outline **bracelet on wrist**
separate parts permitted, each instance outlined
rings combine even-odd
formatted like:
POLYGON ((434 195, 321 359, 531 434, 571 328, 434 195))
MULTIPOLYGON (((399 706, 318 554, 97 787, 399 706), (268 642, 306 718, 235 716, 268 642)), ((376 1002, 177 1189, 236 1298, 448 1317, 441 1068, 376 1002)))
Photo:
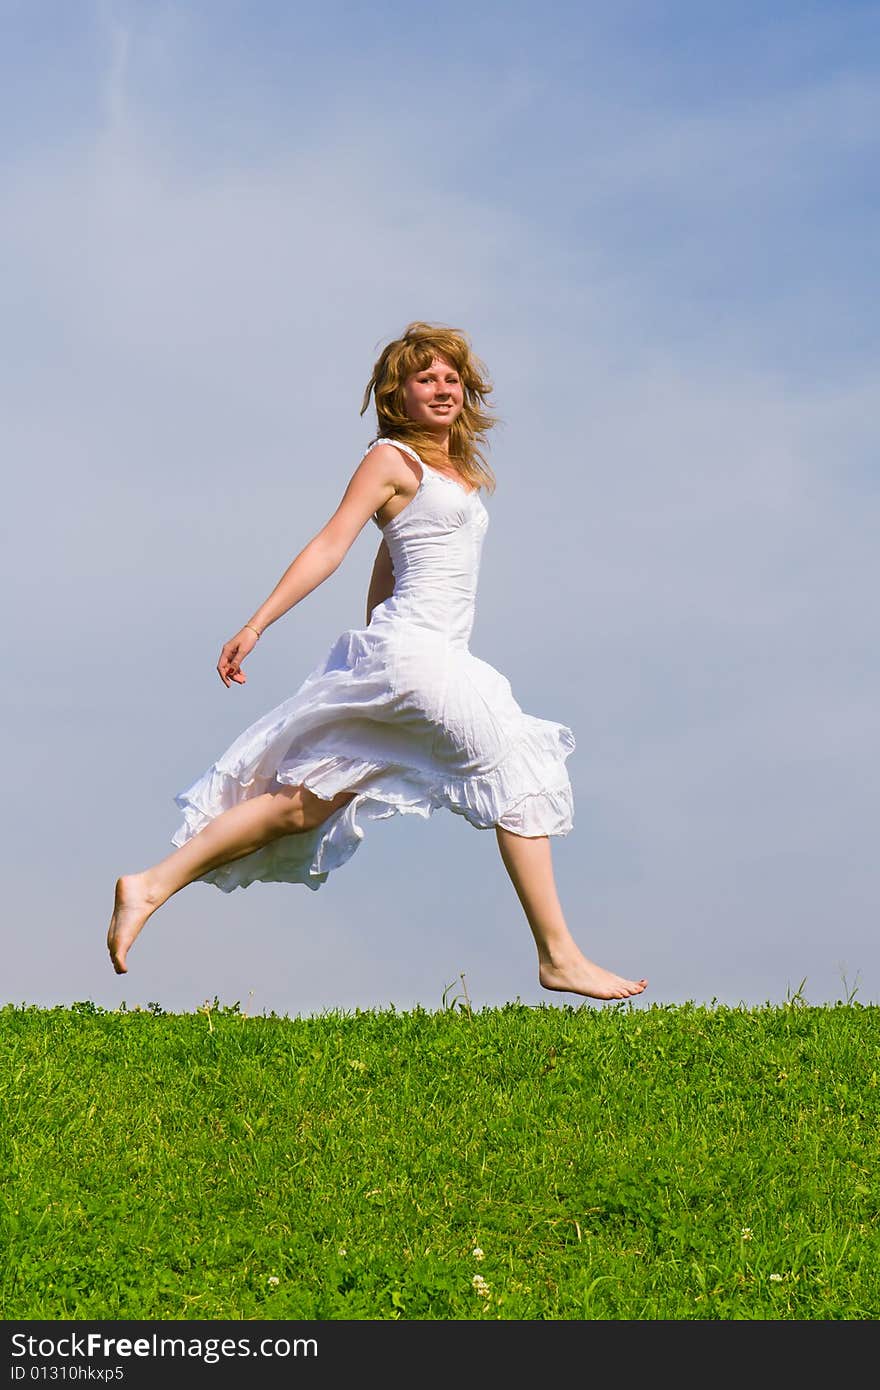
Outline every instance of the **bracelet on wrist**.
POLYGON ((258 629, 252 624, 247 623, 243 626, 255 632, 258 638, 262 637, 262 632, 258 629))

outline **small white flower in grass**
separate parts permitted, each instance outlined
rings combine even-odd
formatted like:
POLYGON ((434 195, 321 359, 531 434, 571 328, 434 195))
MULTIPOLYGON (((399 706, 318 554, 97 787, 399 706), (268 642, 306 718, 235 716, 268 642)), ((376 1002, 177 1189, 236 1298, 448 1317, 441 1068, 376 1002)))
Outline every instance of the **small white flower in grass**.
POLYGON ((274 1287, 278 1286, 280 1282, 279 1278, 273 1275, 268 1277, 268 1282, 269 1286, 274 1287))
POLYGON ((345 1257, 347 1254, 347 1248, 341 1245, 338 1249, 338 1257, 345 1257))
POLYGON ((479 1261, 484 1258, 484 1251, 479 1247, 475 1247, 472 1252, 473 1258, 479 1261))
POLYGON ((781 1282, 783 1279, 783 1275, 779 1273, 771 1273, 769 1277, 771 1282, 781 1282))
POLYGON ((472 1284, 476 1292, 483 1297, 488 1297, 490 1293, 490 1287, 484 1278, 480 1274, 476 1274, 472 1280, 472 1284))
POLYGON ((741 1230, 741 1239, 744 1241, 751 1241, 753 1237, 752 1227, 744 1226, 741 1230))

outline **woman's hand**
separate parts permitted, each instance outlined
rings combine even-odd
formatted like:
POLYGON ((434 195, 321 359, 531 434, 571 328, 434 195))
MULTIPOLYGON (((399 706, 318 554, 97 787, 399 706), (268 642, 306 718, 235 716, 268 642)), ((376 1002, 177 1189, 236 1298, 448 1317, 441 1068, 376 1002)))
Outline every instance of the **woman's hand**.
POLYGON ((241 684, 246 683, 246 677, 241 669, 241 664, 257 643, 259 638, 256 632, 251 627, 244 627, 224 645, 216 668, 227 689, 232 681, 241 684))

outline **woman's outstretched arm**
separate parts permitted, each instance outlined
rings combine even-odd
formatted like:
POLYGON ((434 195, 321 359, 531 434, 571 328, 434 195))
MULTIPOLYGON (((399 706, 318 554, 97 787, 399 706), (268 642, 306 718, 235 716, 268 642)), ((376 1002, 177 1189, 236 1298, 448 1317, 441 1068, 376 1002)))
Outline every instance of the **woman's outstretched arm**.
POLYGON ((345 553, 325 534, 325 529, 313 537, 291 563, 268 597, 256 610, 248 623, 260 633, 323 583, 340 565, 345 553))
POLYGON ((391 558, 386 542, 383 537, 378 550, 374 564, 367 597, 366 621, 369 626, 373 609, 379 604, 391 597, 394 591, 395 579, 391 558))
POLYGON ((240 664, 253 648, 265 628, 286 613, 328 578, 339 566, 364 525, 399 489, 406 467, 398 450, 389 445, 377 445, 367 454, 353 474, 337 509, 325 526, 313 537, 288 567, 270 594, 239 632, 224 645, 217 667, 221 679, 227 687, 233 682, 243 684, 246 680, 240 664))

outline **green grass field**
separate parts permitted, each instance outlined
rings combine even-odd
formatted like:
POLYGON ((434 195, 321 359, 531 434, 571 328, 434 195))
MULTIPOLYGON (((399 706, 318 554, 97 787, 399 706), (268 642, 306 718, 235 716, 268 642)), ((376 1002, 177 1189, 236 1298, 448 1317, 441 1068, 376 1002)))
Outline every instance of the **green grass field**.
POLYGON ((813 1008, 797 998, 767 1007, 509 1007, 472 1012, 459 1001, 437 1012, 384 1010, 301 1018, 243 1015, 236 1004, 172 1016, 158 1009, 107 1012, 87 1002, 68 1008, 1 1008, 3 1315, 4 1319, 631 1319, 875 1319, 880 1313, 878 1066, 880 1008, 850 1002, 813 1008))

